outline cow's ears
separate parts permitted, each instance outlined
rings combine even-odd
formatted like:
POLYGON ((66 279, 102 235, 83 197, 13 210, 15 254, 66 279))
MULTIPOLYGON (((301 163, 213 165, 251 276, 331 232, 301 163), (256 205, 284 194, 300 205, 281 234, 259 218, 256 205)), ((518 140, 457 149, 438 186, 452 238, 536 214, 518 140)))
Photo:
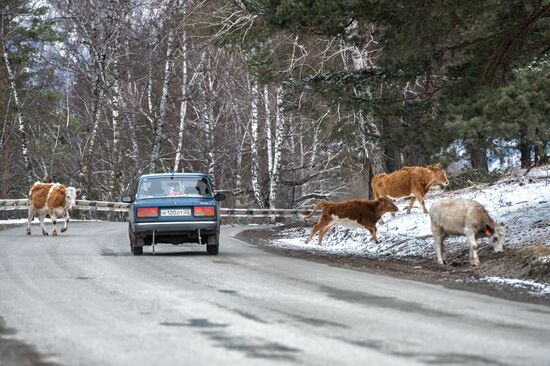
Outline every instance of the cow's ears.
POLYGON ((81 192, 80 188, 77 188, 76 190, 76 194, 77 196, 80 195, 81 192))
POLYGON ((442 167, 441 163, 439 162, 436 163, 432 166, 436 169, 441 169, 442 167))

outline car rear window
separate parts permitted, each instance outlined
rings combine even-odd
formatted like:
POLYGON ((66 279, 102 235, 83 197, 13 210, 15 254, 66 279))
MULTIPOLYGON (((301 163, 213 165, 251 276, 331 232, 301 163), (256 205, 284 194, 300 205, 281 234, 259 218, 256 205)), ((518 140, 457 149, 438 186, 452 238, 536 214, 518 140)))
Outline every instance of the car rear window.
POLYGON ((137 195, 137 198, 146 198, 168 196, 202 196, 211 197, 212 195, 210 187, 207 178, 203 177, 153 177, 141 179, 137 195))

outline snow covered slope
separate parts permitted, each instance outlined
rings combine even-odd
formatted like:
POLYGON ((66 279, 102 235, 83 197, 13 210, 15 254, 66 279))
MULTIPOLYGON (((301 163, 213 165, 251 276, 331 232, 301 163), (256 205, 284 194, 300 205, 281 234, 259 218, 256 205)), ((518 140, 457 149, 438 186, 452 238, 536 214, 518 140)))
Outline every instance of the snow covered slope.
MULTIPOLYGON (((527 176, 519 174, 509 176, 493 185, 482 185, 452 192, 429 192, 426 198, 428 210, 431 203, 441 198, 460 197, 471 198, 483 204, 496 222, 503 223, 506 228, 506 236, 505 247, 519 247, 532 244, 543 244, 550 247, 550 166, 531 170, 527 176)), ((378 237, 380 244, 376 244, 370 240, 370 235, 366 229, 354 229, 348 230, 341 227, 335 227, 324 237, 322 246, 317 246, 317 235, 308 245, 304 242, 310 228, 289 229, 283 232, 280 239, 276 241, 274 245, 290 249, 312 250, 338 254, 378 257, 390 256, 394 257, 421 256, 435 259, 435 253, 433 249, 429 215, 423 214, 417 201, 410 215, 405 214, 403 209, 408 201, 404 199, 397 202, 400 212, 394 217, 387 213, 384 217, 385 224, 378 224, 378 237)), ((450 237, 445 242, 449 252, 465 248, 465 237, 450 237)))

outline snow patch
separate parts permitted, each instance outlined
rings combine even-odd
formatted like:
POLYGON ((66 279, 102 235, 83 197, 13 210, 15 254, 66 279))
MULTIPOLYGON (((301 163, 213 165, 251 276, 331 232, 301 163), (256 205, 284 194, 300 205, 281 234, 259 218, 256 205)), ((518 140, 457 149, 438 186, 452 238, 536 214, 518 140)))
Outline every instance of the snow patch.
POLYGON ((550 284, 543 283, 539 283, 532 281, 498 277, 490 276, 480 278, 480 280, 501 285, 506 285, 511 286, 517 288, 527 289, 531 290, 531 293, 539 295, 550 294, 550 284))

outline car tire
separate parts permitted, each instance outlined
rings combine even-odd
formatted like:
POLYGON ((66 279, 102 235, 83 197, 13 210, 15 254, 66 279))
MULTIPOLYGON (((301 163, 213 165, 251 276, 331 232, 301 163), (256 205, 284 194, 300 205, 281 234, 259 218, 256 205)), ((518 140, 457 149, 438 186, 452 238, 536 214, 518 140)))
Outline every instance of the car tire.
POLYGON ((131 246, 131 251, 133 255, 142 255, 143 253, 143 247, 135 246, 131 246))
POLYGON ((219 252, 219 234, 214 234, 216 235, 212 235, 208 236, 206 248, 209 255, 217 255, 219 252))
POLYGON ((143 239, 140 239, 133 234, 131 230, 131 227, 129 225, 129 230, 130 248, 133 255, 142 255, 143 253, 143 239))

